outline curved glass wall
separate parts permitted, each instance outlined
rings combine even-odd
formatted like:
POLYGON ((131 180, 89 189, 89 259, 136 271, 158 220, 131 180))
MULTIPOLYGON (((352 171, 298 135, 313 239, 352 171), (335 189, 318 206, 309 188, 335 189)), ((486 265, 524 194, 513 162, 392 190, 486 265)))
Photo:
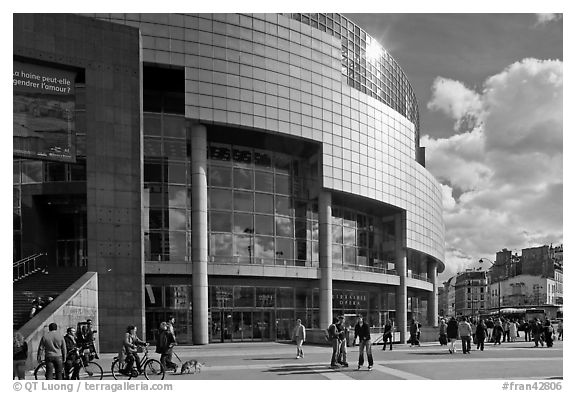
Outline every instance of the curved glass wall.
POLYGON ((379 43, 356 24, 342 15, 335 13, 289 13, 284 15, 327 33, 341 41, 342 47, 342 73, 346 80, 348 85, 384 103, 406 117, 415 124, 417 134, 416 141, 419 141, 419 115, 417 102, 415 94, 406 76, 396 61, 379 43))
POLYGON ((317 203, 309 198, 309 190, 316 188, 318 181, 317 167, 308 163, 307 159, 269 151, 233 145, 210 143, 208 150, 209 220, 209 253, 211 262, 226 263, 281 265, 296 266, 318 266, 318 226, 317 203))

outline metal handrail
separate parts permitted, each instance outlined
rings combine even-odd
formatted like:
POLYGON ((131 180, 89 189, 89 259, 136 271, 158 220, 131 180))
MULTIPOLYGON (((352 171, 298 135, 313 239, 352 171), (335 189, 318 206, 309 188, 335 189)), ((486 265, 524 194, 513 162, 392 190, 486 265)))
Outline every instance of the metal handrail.
POLYGON ((31 255, 13 263, 13 283, 23 278, 40 269, 42 267, 37 265, 37 261, 40 257, 48 255, 44 252, 31 255))

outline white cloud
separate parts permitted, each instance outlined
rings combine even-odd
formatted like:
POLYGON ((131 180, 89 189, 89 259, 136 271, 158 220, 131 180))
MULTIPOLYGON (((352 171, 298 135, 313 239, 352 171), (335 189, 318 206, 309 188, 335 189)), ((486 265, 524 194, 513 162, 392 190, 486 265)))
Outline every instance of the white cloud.
POLYGON ((496 252, 503 248, 518 249, 563 241, 562 192, 563 188, 562 145, 562 108, 563 66, 562 61, 526 59, 511 65, 500 73, 487 79, 480 92, 474 92, 459 82, 436 79, 429 107, 450 115, 457 125, 460 120, 471 115, 477 119, 476 126, 471 130, 443 139, 433 139, 425 135, 420 143, 427 148, 427 167, 443 184, 444 213, 447 245, 445 278, 475 263, 481 257, 494 258, 496 252))
POLYGON ((554 13, 538 13, 537 15, 536 13, 537 20, 536 24, 545 24, 554 21, 562 19, 562 14, 554 13))

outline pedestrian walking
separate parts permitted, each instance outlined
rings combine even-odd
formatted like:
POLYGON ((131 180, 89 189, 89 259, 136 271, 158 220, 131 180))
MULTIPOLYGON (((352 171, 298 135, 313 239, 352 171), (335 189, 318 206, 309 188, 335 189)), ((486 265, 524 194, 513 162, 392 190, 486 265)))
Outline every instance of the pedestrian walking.
POLYGON ((484 349, 484 343, 487 333, 487 328, 485 322, 482 320, 480 320, 476 328, 476 341, 477 349, 481 350, 482 352, 484 349))
POLYGON ((388 319, 385 324, 384 326, 383 341, 383 350, 386 350, 386 346, 388 341, 389 341, 390 350, 391 352, 393 348, 392 346, 393 336, 393 332, 394 328, 392 322, 388 319))
POLYGON ((554 330, 552 325, 549 319, 547 318, 546 318, 544 323, 543 328, 544 341, 546 342, 546 346, 548 347, 552 347, 553 345, 553 338, 554 330))
POLYGON ((462 350, 463 354, 469 354, 471 345, 472 329, 469 322, 468 322, 466 317, 462 317, 460 322, 458 325, 458 333, 461 339, 462 343, 462 350))
POLYGON ((172 362, 171 358, 173 353, 173 348, 175 344, 175 339, 173 335, 169 331, 167 322, 161 322, 159 328, 159 332, 158 341, 156 347, 156 353, 160 353, 160 362, 166 371, 171 369, 175 372, 177 371, 177 367, 176 363, 172 362))
POLYGON ((410 345, 411 347, 415 345, 420 346, 419 337, 420 329, 420 325, 417 320, 414 317, 411 321, 410 328, 410 345))
POLYGON ((531 334, 531 325, 528 320, 522 320, 521 325, 522 330, 524 331, 525 341, 526 342, 532 341, 531 334))
POLYGON ((510 342, 510 320, 505 318, 503 322, 503 332, 504 330, 503 337, 503 342, 510 342))
POLYGON ((487 333, 486 342, 490 342, 493 341, 493 334, 494 326, 494 322, 492 318, 487 318, 485 325, 486 323, 487 333))
POLYGON ((510 321, 509 330, 510 341, 513 342, 515 342, 518 334, 518 323, 514 319, 510 321))
POLYGON ((343 314, 338 317, 338 322, 336 326, 338 337, 339 352, 338 353, 337 363, 344 367, 348 367, 347 356, 347 346, 348 328, 345 324, 345 320, 343 314))
POLYGON ((17 379, 21 380, 25 379, 25 369, 26 361, 28 357, 28 346, 23 336, 20 332, 17 331, 13 333, 13 379, 17 379))
POLYGON ((439 341, 441 346, 446 345, 448 344, 447 333, 447 325, 444 318, 443 317, 440 321, 439 326, 439 341))
POLYGON ((493 338, 494 344, 495 345, 501 345, 501 342, 503 334, 503 329, 502 322, 500 318, 496 318, 494 322, 493 338))
POLYGON ((337 363, 340 347, 338 337, 338 330, 336 326, 338 323, 338 319, 334 317, 332 324, 328 327, 327 332, 327 340, 331 343, 332 349, 332 354, 331 359, 330 368, 337 368, 339 367, 337 363))
POLYGON ((543 348, 543 341, 541 337, 542 331, 542 326, 540 320, 537 318, 535 318, 532 323, 531 326, 531 333, 535 344, 534 347, 538 347, 539 343, 543 348))
POLYGON ((46 379, 49 380, 53 379, 62 380, 63 366, 66 356, 66 345, 63 336, 57 331, 58 327, 56 323, 53 322, 48 325, 48 330, 41 339, 38 348, 37 358, 38 362, 42 362, 42 354, 44 354, 44 360, 46 364, 46 379))
POLYGON ((363 318, 359 317, 358 321, 355 327, 354 340, 358 337, 359 341, 359 347, 358 370, 360 370, 364 363, 364 351, 366 351, 368 362, 368 371, 372 370, 373 366, 373 359, 371 347, 371 339, 370 328, 366 322, 364 322, 363 318))
POLYGON ((305 326, 301 324, 301 319, 297 319, 296 321, 296 325, 293 330, 292 335, 292 340, 294 340, 296 344, 297 350, 297 354, 296 359, 304 358, 302 346, 305 341, 306 337, 306 331, 305 326))
POLYGON ((458 338, 458 322, 457 322, 455 317, 451 317, 447 325, 447 337, 450 342, 449 349, 450 354, 456 353, 456 341, 458 338))
POLYGON ((558 340, 563 340, 563 321, 561 320, 559 320, 557 329, 558 333, 558 340))

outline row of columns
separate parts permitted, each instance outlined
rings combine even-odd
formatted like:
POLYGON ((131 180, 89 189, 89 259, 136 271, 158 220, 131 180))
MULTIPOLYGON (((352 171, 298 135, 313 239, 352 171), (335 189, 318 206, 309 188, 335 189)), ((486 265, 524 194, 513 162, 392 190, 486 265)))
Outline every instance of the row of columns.
MULTIPOLYGON (((209 344, 208 326, 208 276, 207 272, 208 254, 208 222, 207 155, 207 131, 205 125, 196 124, 191 127, 191 224, 194 229, 191 235, 192 251, 191 255, 192 261, 193 328, 192 335, 194 344, 209 344)), ((319 203, 318 210, 319 222, 320 308, 320 327, 327 327, 333 320, 332 297, 332 197, 330 191, 322 190, 319 195, 319 203)), ((407 286, 406 282, 407 264, 405 233, 405 212, 395 215, 396 245, 396 269, 400 279, 400 284, 396 290, 396 325, 402 343, 406 343, 407 319, 407 286)), ((431 262, 428 266, 428 275, 433 281, 433 289, 428 298, 428 322, 436 327, 437 303, 436 264, 431 262)))

